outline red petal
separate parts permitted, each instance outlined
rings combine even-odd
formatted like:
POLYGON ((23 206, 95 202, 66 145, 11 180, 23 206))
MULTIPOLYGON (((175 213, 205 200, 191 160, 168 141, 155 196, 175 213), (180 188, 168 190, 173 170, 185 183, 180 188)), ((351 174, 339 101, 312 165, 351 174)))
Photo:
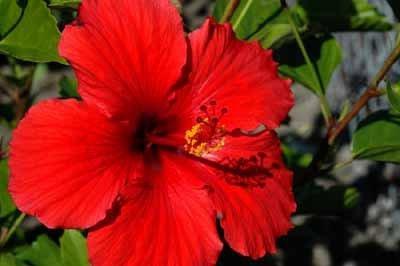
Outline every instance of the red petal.
POLYGON ((15 130, 10 148, 10 161, 11 177, 9 189, 13 198, 20 210, 34 216, 38 217, 40 221, 49 227, 85 228, 93 225, 104 218, 107 210, 110 209, 121 187, 128 177, 134 175, 135 168, 138 164, 129 149, 130 145, 129 132, 123 125, 111 122, 98 111, 90 108, 84 103, 73 100, 60 101, 56 100, 51 100, 39 104, 33 107, 15 130))
POLYGON ((282 186, 281 182, 286 183, 291 182, 291 173, 286 170, 282 169, 275 172, 273 178, 268 179, 264 187, 245 188, 231 185, 219 179, 215 184, 214 202, 221 212, 222 216, 221 225, 224 230, 224 236, 226 240, 233 249, 243 255, 257 259, 262 257, 267 253, 272 253, 276 252, 276 239, 281 236, 287 233, 292 227, 290 220, 290 215, 295 211, 296 205, 294 201, 293 196, 288 187, 282 186))
POLYGON ((211 100, 215 100, 219 109, 227 108, 228 112, 223 117, 221 122, 231 129, 235 128, 252 129, 262 124, 270 128, 275 128, 285 119, 294 102, 293 96, 290 90, 290 82, 279 77, 277 71, 277 65, 273 60, 271 51, 266 51, 257 43, 247 43, 236 38, 229 24, 218 25, 209 18, 200 29, 192 33, 189 37, 191 52, 191 67, 190 86, 194 96, 193 107, 197 113, 200 106, 206 104, 211 100))
POLYGON ((243 255, 250 256, 255 259, 276 251, 276 239, 288 231, 292 227, 290 217, 297 207, 292 192, 292 173, 285 168, 281 159, 280 143, 275 133, 271 131, 267 131, 260 135, 252 137, 227 137, 224 148, 218 152, 211 154, 207 158, 219 163, 220 169, 210 168, 218 176, 211 181, 216 192, 212 194, 214 202, 222 215, 221 224, 224 230, 225 238, 232 248, 243 255))
POLYGON ((112 0, 85 0, 80 8, 78 18, 74 24, 66 27, 62 34, 59 48, 60 54, 70 62, 76 73, 79 85, 79 92, 85 101, 96 104, 108 113, 115 115, 127 115, 138 110, 160 105, 165 100, 166 94, 180 77, 182 68, 186 61, 186 44, 182 27, 182 21, 175 7, 167 0, 150 1, 146 0, 125 0, 116 2, 112 0))
POLYGON ((149 183, 132 185, 124 194, 120 211, 102 225, 89 232, 88 244, 91 261, 94 266, 143 266, 181 266, 194 265, 198 266, 215 265, 219 253, 223 245, 218 238, 215 223, 216 215, 206 189, 196 181, 195 173, 191 162, 175 156, 169 158, 163 156, 161 164, 161 171, 154 169, 148 178, 154 181, 149 183))

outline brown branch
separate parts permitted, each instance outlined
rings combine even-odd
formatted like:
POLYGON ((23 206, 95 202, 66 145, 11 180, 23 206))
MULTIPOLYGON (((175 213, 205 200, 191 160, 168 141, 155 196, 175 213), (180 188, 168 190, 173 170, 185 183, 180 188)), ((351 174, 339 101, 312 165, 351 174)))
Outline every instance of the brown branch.
POLYGON ((367 89, 353 106, 352 109, 342 120, 328 128, 326 136, 320 145, 318 150, 309 166, 305 170, 303 174, 299 176, 295 182, 296 185, 301 185, 308 181, 316 177, 320 174, 321 168, 337 138, 342 134, 344 130, 348 125, 368 103, 371 99, 382 95, 381 90, 377 89, 379 84, 386 76, 393 65, 400 57, 400 43, 391 53, 385 61, 384 64, 375 76, 367 89))
POLYGON ((398 45, 391 53, 385 61, 384 64, 379 71, 375 76, 368 88, 354 105, 352 109, 334 128, 328 137, 328 141, 329 145, 332 145, 336 139, 343 131, 347 126, 358 114, 363 107, 368 103, 370 99, 380 96, 381 92, 377 88, 379 84, 386 76, 389 71, 393 65, 400 57, 400 45, 398 45))
POLYGON ((368 88, 354 105, 351 111, 334 127, 328 135, 328 145, 332 145, 336 139, 343 131, 347 126, 358 114, 362 109, 369 101, 371 99, 377 97, 381 95, 381 92, 375 88, 368 88))
POLYGON ((230 1, 226 9, 225 10, 223 15, 221 19, 220 18, 220 23, 224 23, 229 21, 231 18, 235 10, 239 4, 240 2, 240 0, 230 0, 230 1))

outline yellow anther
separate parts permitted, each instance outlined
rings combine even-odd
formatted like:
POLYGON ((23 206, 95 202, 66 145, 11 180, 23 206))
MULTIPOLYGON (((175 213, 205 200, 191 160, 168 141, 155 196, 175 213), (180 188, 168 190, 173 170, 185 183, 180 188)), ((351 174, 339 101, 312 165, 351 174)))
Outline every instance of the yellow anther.
POLYGON ((223 127, 218 127, 215 125, 210 125, 205 121, 196 124, 190 129, 185 132, 185 136, 186 144, 184 147, 187 152, 193 155, 200 157, 210 153, 215 152, 223 148, 225 141, 224 133, 225 131, 223 127))

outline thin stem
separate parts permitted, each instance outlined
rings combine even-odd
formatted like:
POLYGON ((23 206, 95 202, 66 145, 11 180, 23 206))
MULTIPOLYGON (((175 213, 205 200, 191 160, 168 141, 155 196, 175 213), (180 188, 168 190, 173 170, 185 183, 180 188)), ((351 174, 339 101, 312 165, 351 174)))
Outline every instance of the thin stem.
POLYGON ((376 75, 372 81, 370 85, 370 88, 377 88, 379 84, 385 77, 393 65, 400 57, 400 44, 397 44, 397 45, 385 61, 383 66, 382 67, 376 75))
POLYGON ((21 213, 18 217, 14 222, 10 229, 8 231, 6 235, 2 240, 0 244, 0 247, 3 247, 8 241, 14 233, 18 227, 22 222, 24 219, 26 215, 25 213, 21 213))
POLYGON ((368 88, 354 105, 352 109, 336 126, 331 133, 328 140, 329 145, 332 145, 336 139, 353 119, 353 118, 357 116, 360 111, 369 101, 371 99, 382 95, 382 91, 377 88, 379 84, 385 77, 393 65, 400 57, 400 44, 397 44, 396 48, 394 49, 385 61, 383 65, 371 82, 368 88))
POLYGON ((220 18, 220 23, 224 23, 230 20, 236 8, 240 2, 240 0, 230 0, 230 1, 227 6, 225 10, 221 19, 220 18))
MULTIPOLYGON (((288 16, 288 20, 290 24, 297 43, 305 60, 313 79, 314 79, 315 84, 319 84, 321 87, 321 89, 323 89, 319 77, 315 68, 310 58, 303 42, 300 35, 296 25, 294 22, 290 9, 289 9, 285 0, 281 0, 282 7, 287 10, 288 16)), ((328 128, 331 126, 332 120, 332 114, 327 100, 324 94, 319 95, 319 96, 322 113, 326 124, 328 128)))
POLYGON ((373 88, 368 88, 354 105, 351 111, 337 124, 328 137, 328 141, 329 145, 332 145, 336 139, 342 132, 347 126, 358 114, 364 106, 368 103, 370 99, 380 96, 381 94, 377 89, 373 88))
POLYGON ((350 158, 349 160, 342 162, 338 163, 333 167, 332 171, 336 171, 341 169, 347 166, 348 166, 353 163, 354 159, 355 158, 350 158))
POLYGON ((324 118, 325 123, 329 131, 332 126, 333 128, 333 126, 335 122, 330 109, 329 104, 325 96, 326 95, 323 95, 319 96, 321 111, 324 118))
POLYGON ((348 125, 358 114, 362 108, 366 106, 370 99, 383 95, 385 92, 378 88, 379 83, 383 80, 393 65, 400 57, 400 44, 397 44, 396 48, 394 49, 385 61, 381 68, 372 80, 368 88, 362 95, 354 105, 349 113, 341 120, 334 126, 328 129, 327 135, 323 142, 322 142, 318 151, 309 167, 305 170, 304 174, 298 177, 296 181, 296 185, 301 185, 310 180, 311 180, 319 175, 321 167, 324 161, 327 157, 331 148, 334 144, 337 138, 344 130, 348 125))

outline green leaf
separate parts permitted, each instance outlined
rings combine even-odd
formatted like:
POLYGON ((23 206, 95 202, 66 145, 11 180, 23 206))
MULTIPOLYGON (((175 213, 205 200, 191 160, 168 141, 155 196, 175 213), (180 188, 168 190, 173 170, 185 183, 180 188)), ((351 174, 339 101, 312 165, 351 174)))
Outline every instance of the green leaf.
POLYGON ((10 196, 8 192, 8 168, 7 161, 5 160, 1 160, 0 163, 0 218, 4 217, 10 214, 14 211, 15 211, 16 207, 10 196))
POLYGON ((357 189, 353 187, 343 186, 336 186, 326 189, 313 183, 309 183, 301 187, 297 187, 295 190, 296 201, 298 204, 298 208, 297 212, 303 214, 312 214, 329 215, 339 213, 353 208, 357 205, 359 201, 360 195, 357 189))
POLYGON ((276 58, 281 65, 279 69, 282 74, 293 79, 318 95, 324 95, 330 82, 332 76, 337 67, 342 62, 341 48, 333 36, 326 36, 318 38, 310 38, 304 41, 305 47, 316 70, 319 79, 318 82, 313 79, 313 75, 305 61, 303 56, 295 43, 287 44, 277 51, 276 58))
POLYGON ((60 8, 70 8, 77 9, 81 2, 80 0, 50 0, 49 6, 51 7, 60 8))
POLYGON ((17 262, 15 257, 12 254, 8 253, 0 253, 0 266, 17 266, 17 262))
POLYGON ((31 246, 23 249, 16 255, 17 259, 24 261, 34 266, 63 266, 61 262, 61 254, 60 249, 54 241, 50 240, 46 235, 42 235, 34 242, 33 242, 31 246))
POLYGON ((393 109, 394 110, 400 113, 400 84, 397 84, 393 86, 388 81, 387 88, 387 95, 390 103, 393 109))
POLYGON ((87 251, 86 240, 79 231, 73 230, 65 230, 63 235, 60 240, 61 248, 61 257, 63 266, 89 266, 88 254, 87 251))
POLYGON ((387 162, 400 163, 400 114, 393 111, 380 111, 373 114, 368 117, 359 124, 353 136, 352 145, 352 149, 353 157, 357 159, 366 159, 387 162))
POLYGON ((396 15, 397 19, 399 19, 400 21, 400 1, 396 0, 387 0, 391 6, 394 14, 396 15))
POLYGON ((60 79, 59 83, 60 89, 60 95, 65 98, 78 98, 80 97, 77 91, 77 83, 76 79, 67 77, 68 76, 64 76, 60 79))
POLYGON ((18 22, 21 16, 21 7, 25 4, 21 1, 0 0, 0 23, 0 40, 11 31, 18 22))
POLYGON ((0 52, 17 58, 23 60, 35 62, 53 62, 66 63, 58 54, 57 47, 60 35, 55 19, 51 14, 44 1, 40 0, 0 0, 0 29, 1 36, 0 41, 0 52))
MULTIPOLYGON (((258 40, 265 49, 270 48, 277 48, 290 41, 294 40, 294 35, 292 31, 292 28, 288 20, 288 15, 287 10, 279 10, 280 13, 270 18, 268 22, 255 33, 249 36, 249 40, 253 41, 258 40)), ((300 23, 296 23, 300 33, 305 33, 306 27, 300 23)), ((292 15, 295 15, 294 11, 292 15)))
POLYGON ((275 17, 279 16, 283 10, 279 0, 260 1, 254 0, 247 1, 241 1, 234 13, 231 20, 232 26, 240 39, 246 39, 259 30, 263 25, 267 23, 275 17))
MULTIPOLYGON (((290 8, 295 23, 299 32, 303 35, 314 35, 317 33, 325 33, 328 31, 350 31, 369 30, 382 31, 391 29, 392 25, 373 5, 369 4, 367 0, 342 0, 334 1, 308 0, 300 0, 299 4, 295 5, 290 8)), ((249 0, 247 1, 241 1, 232 16, 230 21, 238 37, 244 40, 258 40, 265 49, 271 47, 277 48, 286 43, 291 42, 294 38, 288 18, 287 10, 283 9, 279 0, 249 0)), ((221 19, 230 0, 217 0, 213 15, 217 20, 221 19)))
POLYGON ((222 18, 226 8, 227 7, 230 0, 217 0, 215 4, 214 10, 213 13, 213 17, 217 19, 218 21, 222 18))
MULTIPOLYGON (((239 38, 245 40, 258 40, 264 48, 277 47, 286 42, 294 39, 287 15, 287 11, 282 8, 279 0, 271 0, 267 1, 257 0, 250 0, 248 1, 241 1, 234 13, 231 19, 232 26, 239 38)), ((221 18, 229 1, 225 0, 218 1, 214 10, 214 15, 217 19, 221 18)), ((300 31, 305 28, 299 18, 294 21, 298 22, 300 31)))
POLYGON ((313 28, 322 28, 328 31, 383 31, 390 30, 392 26, 384 15, 378 12, 377 8, 368 2, 368 0, 340 0, 332 1, 310 0, 299 0, 298 5, 303 8, 313 28))
POLYGON ((286 164, 290 169, 305 168, 311 163, 313 157, 311 153, 302 153, 287 145, 284 144, 280 147, 282 147, 283 155, 285 159, 286 164))

